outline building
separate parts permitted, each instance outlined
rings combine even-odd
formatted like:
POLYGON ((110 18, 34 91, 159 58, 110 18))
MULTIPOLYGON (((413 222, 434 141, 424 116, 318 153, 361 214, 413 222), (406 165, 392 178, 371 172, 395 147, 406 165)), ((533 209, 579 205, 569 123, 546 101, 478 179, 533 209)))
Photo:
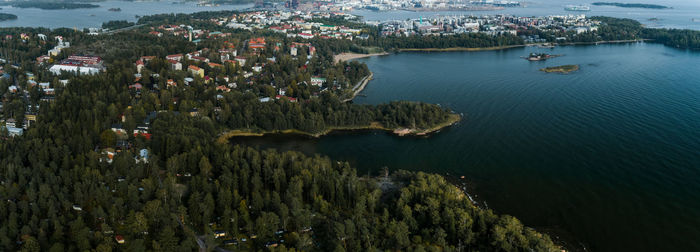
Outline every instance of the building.
POLYGON ((67 58, 59 63, 52 66, 49 70, 53 73, 58 75, 62 72, 71 72, 77 74, 86 74, 91 75, 96 74, 100 72, 104 69, 102 65, 102 58, 95 56, 88 56, 72 55, 67 58))
POLYGON ((183 54, 173 54, 175 55, 170 55, 166 56, 167 61, 168 60, 181 61, 183 58, 183 54))
POLYGON ((193 65, 189 65, 191 66, 188 66, 188 71, 193 74, 191 75, 198 76, 201 78, 205 77, 204 76, 204 71, 203 69, 193 65))
POLYGON ((12 137, 19 136, 21 136, 23 133, 24 129, 15 127, 8 126, 4 126, 4 128, 8 131, 8 135, 12 137))
POLYGON ((316 77, 311 77, 310 81, 311 83, 311 85, 321 86, 322 85, 326 82, 326 78, 316 77))
POLYGON ((46 55, 41 55, 43 56, 40 56, 36 58, 37 64, 41 64, 46 63, 50 60, 50 56, 46 55))
POLYGON ((136 61, 136 63, 137 73, 141 73, 143 69, 145 66, 144 62, 140 59, 136 61))
POLYGON ((237 56, 236 58, 235 56, 235 61, 237 61, 238 62, 240 66, 244 66, 246 62, 246 58, 242 56, 237 56))
POLYGON ((182 70, 182 63, 179 63, 181 62, 174 60, 170 59, 168 60, 171 65, 171 69, 174 70, 182 70))
POLYGON ((257 38, 253 38, 249 40, 248 44, 250 49, 255 50, 264 50, 264 49, 266 45, 265 38, 261 37, 257 38))
POLYGON ((117 235, 116 234, 115 239, 118 244, 124 244, 125 242, 125 240, 123 236, 121 235, 117 235))
POLYGON ((126 134, 126 130, 123 128, 121 124, 114 124, 111 126, 111 130, 116 133, 119 134, 126 134))
POLYGON ((217 63, 213 63, 212 62, 208 63, 208 66, 211 68, 223 68, 223 65, 217 63))

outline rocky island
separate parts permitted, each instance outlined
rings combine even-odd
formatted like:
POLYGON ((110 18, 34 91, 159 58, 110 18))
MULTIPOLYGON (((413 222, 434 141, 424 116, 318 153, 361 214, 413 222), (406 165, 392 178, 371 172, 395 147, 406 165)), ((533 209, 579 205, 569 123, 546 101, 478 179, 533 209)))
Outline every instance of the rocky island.
POLYGON ((565 74, 580 70, 578 65, 561 65, 563 66, 558 66, 543 68, 539 70, 548 73, 561 73, 565 74))

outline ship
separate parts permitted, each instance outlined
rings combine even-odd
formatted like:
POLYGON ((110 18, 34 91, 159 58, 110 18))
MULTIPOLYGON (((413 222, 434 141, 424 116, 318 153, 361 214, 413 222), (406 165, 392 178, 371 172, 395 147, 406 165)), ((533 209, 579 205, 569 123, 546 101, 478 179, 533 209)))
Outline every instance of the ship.
POLYGON ((589 6, 583 5, 567 5, 565 8, 565 10, 570 11, 589 11, 591 10, 589 6))

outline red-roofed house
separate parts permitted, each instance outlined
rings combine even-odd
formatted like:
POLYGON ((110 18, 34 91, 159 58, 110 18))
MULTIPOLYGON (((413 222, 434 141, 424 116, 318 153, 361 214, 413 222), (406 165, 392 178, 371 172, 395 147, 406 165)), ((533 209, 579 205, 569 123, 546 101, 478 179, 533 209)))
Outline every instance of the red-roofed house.
POLYGON ((198 62, 203 62, 207 63, 211 61, 207 58, 198 56, 192 56, 191 59, 198 62))
POLYGON ((143 61, 143 60, 140 59, 136 61, 136 66, 138 74, 139 72, 140 74, 142 70, 145 66, 145 65, 143 61))
POLYGON ((257 38, 253 38, 249 40, 248 45, 249 43, 249 48, 255 50, 264 50, 264 49, 266 45, 265 38, 261 37, 257 38))
POLYGON ((183 58, 183 54, 173 54, 175 55, 170 55, 166 56, 166 59, 169 60, 181 61, 183 58))
POLYGON ((192 65, 191 64, 188 68, 189 72, 191 72, 193 75, 198 76, 201 78, 205 77, 204 76, 204 70, 196 66, 192 65))
POLYGON ((208 62, 209 67, 213 68, 217 67, 219 68, 223 68, 223 65, 216 63, 210 62, 209 64, 208 62))

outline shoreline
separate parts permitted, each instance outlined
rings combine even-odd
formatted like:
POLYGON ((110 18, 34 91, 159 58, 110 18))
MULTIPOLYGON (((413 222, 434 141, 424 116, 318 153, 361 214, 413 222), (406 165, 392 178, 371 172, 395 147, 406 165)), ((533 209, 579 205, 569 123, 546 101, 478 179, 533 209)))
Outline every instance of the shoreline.
MULTIPOLYGON (((555 226, 530 226, 523 222, 523 225, 533 229, 540 233, 548 235, 550 238, 556 245, 561 247, 562 251, 581 252, 587 251, 584 243, 565 230, 555 226)), ((490 208, 484 199, 480 199, 476 191, 475 182, 467 177, 458 175, 435 173, 442 177, 465 197, 471 202, 474 207, 484 210, 490 210, 498 212, 497 209, 490 208)), ((518 218, 521 222, 523 220, 518 218)))
POLYGON ((468 47, 460 47, 438 48, 410 48, 398 49, 398 52, 442 52, 465 51, 482 51, 501 50, 515 48, 524 47, 528 45, 523 44, 521 45, 509 45, 505 46, 485 47, 476 47, 472 48, 468 47))
POLYGON ((334 63, 338 63, 343 61, 347 61, 355 59, 370 57, 375 56, 381 56, 388 55, 390 54, 386 52, 382 52, 382 53, 360 54, 362 53, 341 53, 333 56, 334 63))
POLYGON ((447 120, 430 128, 426 129, 394 128, 387 128, 377 122, 372 122, 368 125, 360 126, 340 126, 330 127, 318 133, 314 133, 293 129, 265 131, 260 131, 242 130, 238 129, 234 130, 229 130, 221 133, 215 142, 222 143, 226 143, 230 138, 237 137, 260 137, 272 134, 293 134, 317 138, 324 136, 336 131, 351 131, 374 130, 379 130, 389 132, 398 136, 425 136, 453 125, 460 121, 463 117, 458 114, 450 114, 447 120))
POLYGON ((348 102, 353 100, 367 85, 373 78, 373 71, 372 73, 371 70, 369 75, 364 77, 357 85, 353 87, 353 93, 350 98, 344 99, 341 101, 343 102, 348 102))
POLYGON ((653 41, 650 39, 638 39, 634 40, 616 40, 608 41, 586 42, 553 43, 537 43, 514 45, 499 46, 489 47, 459 47, 437 48, 409 48, 397 49, 398 52, 456 52, 465 51, 469 52, 478 51, 483 51, 504 50, 508 49, 535 46, 545 45, 545 44, 557 46, 582 45, 612 44, 623 43, 633 43, 640 42, 653 41))

